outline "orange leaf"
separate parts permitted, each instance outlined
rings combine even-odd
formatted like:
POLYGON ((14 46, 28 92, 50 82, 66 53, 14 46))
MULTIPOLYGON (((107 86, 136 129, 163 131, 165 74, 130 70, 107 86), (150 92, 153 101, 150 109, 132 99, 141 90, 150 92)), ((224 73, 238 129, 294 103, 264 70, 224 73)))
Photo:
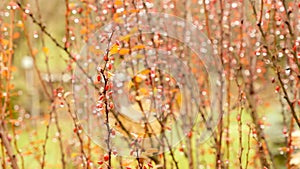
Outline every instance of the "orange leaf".
POLYGON ((11 71, 14 72, 18 69, 14 66, 11 66, 11 71))
POLYGON ((29 155, 33 154, 32 153, 31 151, 27 151, 22 153, 24 156, 29 155))
POLYGON ((0 39, 0 43, 1 42, 3 46, 5 46, 9 44, 9 41, 5 39, 0 39))
POLYGON ((82 34, 82 35, 87 33, 87 29, 84 27, 80 30, 80 34, 82 34))
POLYGON ((20 33, 18 32, 14 32, 13 37, 13 39, 16 39, 20 37, 20 33))
POLYGON ((38 52, 38 50, 37 49, 33 49, 32 54, 35 56, 38 52))
POLYGON ((133 13, 137 13, 141 10, 137 9, 132 9, 128 12, 133 13))
POLYGON ((114 4, 117 6, 120 6, 124 3, 120 0, 115 0, 114 4))

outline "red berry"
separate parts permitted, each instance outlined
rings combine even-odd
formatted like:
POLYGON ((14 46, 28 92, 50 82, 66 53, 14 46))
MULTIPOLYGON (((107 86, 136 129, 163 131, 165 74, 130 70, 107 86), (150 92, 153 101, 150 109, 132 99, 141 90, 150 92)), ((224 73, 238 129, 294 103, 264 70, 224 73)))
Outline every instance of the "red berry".
POLYGON ((110 85, 110 88, 113 88, 113 83, 108 84, 110 85))
POLYGON ((103 107, 103 103, 101 102, 95 106, 99 109, 103 107))
POLYGON ((99 101, 103 100, 104 96, 102 94, 99 98, 99 101))
POLYGON ((104 164, 103 163, 103 161, 98 161, 97 163, 100 165, 104 164))
POLYGON ((151 168, 153 168, 153 165, 150 163, 148 163, 148 166, 151 168))
POLYGON ((111 86, 107 85, 105 87, 106 92, 108 89, 109 91, 109 87, 111 86))
POLYGON ((284 128, 283 130, 283 134, 286 135, 287 133, 287 128, 284 128))
POLYGON ((109 160, 109 156, 110 155, 106 154, 104 156, 104 161, 108 161, 109 160))
POLYGON ((192 136, 192 131, 191 131, 187 133, 188 138, 191 138, 192 136))
POLYGON ((12 137, 9 133, 7 136, 8 141, 11 142, 12 141, 12 137))
POLYGON ((103 59, 105 60, 103 61, 108 61, 108 56, 106 54, 103 59))
POLYGON ((276 86, 275 91, 278 92, 279 92, 280 88, 280 86, 276 86))
POLYGON ((111 131, 111 135, 114 136, 115 136, 116 133, 115 130, 112 129, 111 131))
POLYGON ((293 47, 293 51, 297 51, 297 46, 295 44, 293 47))
POLYGON ((83 9, 84 8, 77 8, 77 11, 80 15, 82 13, 83 9))
POLYGON ((111 101, 109 105, 110 109, 113 109, 114 107, 114 105, 111 101))
POLYGON ((240 121, 241 119, 240 114, 238 114, 237 117, 237 121, 240 121))
POLYGON ((112 65, 113 64, 109 63, 107 65, 108 70, 111 70, 112 69, 112 65))
POLYGON ((98 75, 97 78, 98 82, 101 81, 101 75, 98 75))

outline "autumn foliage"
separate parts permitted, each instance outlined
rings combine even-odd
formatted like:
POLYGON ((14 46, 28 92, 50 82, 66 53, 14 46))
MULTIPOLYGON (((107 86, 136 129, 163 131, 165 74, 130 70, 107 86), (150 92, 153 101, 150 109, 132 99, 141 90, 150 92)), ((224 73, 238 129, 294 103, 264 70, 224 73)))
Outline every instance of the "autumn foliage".
POLYGON ((35 0, 22 1, 18 0, 5 0, 0 3, 0 152, 1 169, 52 168, 121 168, 125 169, 172 168, 218 168, 227 169, 236 168, 245 169, 256 168, 277 169, 281 168, 296 169, 300 167, 300 83, 300 1, 296 0, 140 0, 71 0, 57 1, 35 0), (165 19, 162 14, 168 14, 165 19))

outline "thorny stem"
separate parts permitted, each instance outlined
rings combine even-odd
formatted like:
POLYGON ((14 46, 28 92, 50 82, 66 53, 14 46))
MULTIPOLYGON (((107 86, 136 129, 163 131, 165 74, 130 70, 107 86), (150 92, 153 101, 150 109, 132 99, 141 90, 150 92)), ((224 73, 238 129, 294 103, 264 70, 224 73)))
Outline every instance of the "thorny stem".
MULTIPOLYGON (((32 13, 27 13, 25 12, 25 8, 22 6, 20 2, 17 2, 18 5, 23 12, 32 19, 33 23, 37 25, 45 35, 49 37, 54 44, 59 48, 63 50, 71 60, 75 62, 77 66, 87 78, 91 81, 93 81, 92 77, 90 76, 89 75, 79 63, 76 59, 67 48, 61 45, 46 29, 46 28, 41 22, 37 21, 37 20, 32 13)), ((92 84, 95 89, 99 89, 96 85, 92 84)))
POLYGON ((82 130, 80 125, 78 123, 78 118, 76 113, 71 111, 71 106, 69 102, 70 101, 67 101, 65 97, 63 99, 67 106, 67 110, 72 119, 75 129, 76 132, 75 133, 78 139, 80 144, 80 148, 81 156, 82 160, 83 168, 85 168, 85 162, 88 158, 84 150, 84 142, 80 134, 81 129, 82 130))
MULTIPOLYGON (((10 39, 9 40, 9 44, 8 61, 7 66, 9 70, 7 71, 6 80, 6 86, 5 91, 6 95, 4 97, 4 103, 1 111, 0 122, 0 137, 1 141, 4 146, 6 150, 6 153, 9 158, 11 162, 11 166, 13 169, 17 169, 20 167, 18 167, 16 155, 14 154, 13 149, 8 139, 7 131, 6 127, 5 118, 6 111, 10 101, 10 86, 11 74, 11 70, 13 55, 13 40, 14 26, 15 16, 15 12, 14 10, 10 10, 10 19, 9 30, 10 28, 9 35, 10 39)), ((1 94, 1 98, 2 100, 2 96, 1 94)), ((11 113, 11 111, 8 112, 11 113)))
POLYGON ((245 169, 248 169, 249 160, 250 146, 250 142, 251 130, 252 130, 250 126, 251 125, 248 125, 249 129, 247 140, 249 140, 247 142, 248 148, 247 146, 246 159, 246 164, 245 169))
MULTIPOLYGON (((291 101, 290 102, 290 97, 289 97, 287 92, 282 81, 280 71, 279 72, 277 64, 273 61, 273 66, 276 72, 277 77, 280 83, 280 85, 282 89, 284 92, 284 97, 288 104, 291 110, 291 112, 299 128, 300 128, 300 122, 298 118, 294 107, 291 101)), ((265 45, 266 45, 265 48, 266 49, 268 54, 272 54, 271 53, 269 49, 268 44, 266 42, 266 35, 263 30, 261 23, 263 21, 259 20, 259 23, 258 21, 257 25, 263 38, 265 45)), ((257 17, 257 13, 254 4, 254 2, 250 0, 251 6, 252 4, 253 11, 256 17, 257 17)), ((263 10, 261 7, 261 15, 263 14, 262 11, 263 10)), ((263 4, 262 5, 263 7, 263 4)), ((273 55, 272 56, 273 58, 273 55)), ((296 59, 297 61, 297 58, 296 59)))
MULTIPOLYGON (((49 57, 47 52, 44 52, 45 56, 45 60, 47 75, 49 79, 49 83, 48 83, 50 87, 51 91, 53 91, 54 87, 53 89, 52 78, 49 65, 49 57)), ((37 0, 35 0, 37 9, 38 17, 40 21, 42 21, 41 10, 40 12, 39 1, 37 0)), ((42 31, 41 37, 41 41, 43 49, 46 49, 45 41, 44 37, 44 33, 42 31)))
MULTIPOLYGON (((221 152, 222 148, 223 124, 223 112, 224 114, 223 107, 223 95, 224 81, 222 77, 222 73, 224 72, 219 72, 219 76, 221 81, 220 93, 221 93, 219 97, 220 107, 220 111, 221 115, 220 120, 218 126, 219 136, 216 140, 216 158, 215 165, 217 169, 219 169, 223 167, 222 164, 222 156, 221 152)), ((223 44, 223 22, 224 11, 223 6, 223 0, 219 0, 220 10, 221 11, 220 14, 219 24, 220 28, 220 38, 219 53, 222 65, 224 65, 224 61, 223 44)))
POLYGON ((84 169, 85 167, 86 160, 88 159, 88 158, 85 152, 84 151, 84 143, 82 137, 81 138, 80 133, 82 129, 80 125, 78 123, 78 118, 76 113, 74 112, 72 112, 70 102, 69 104, 69 100, 68 102, 65 96, 63 99, 67 106, 67 110, 72 119, 74 127, 75 127, 75 131, 76 131, 75 133, 79 141, 80 145, 80 150, 81 156, 83 167, 84 169))
POLYGON ((279 70, 278 69, 276 73, 279 81, 279 82, 284 94, 284 98, 288 104, 289 106, 294 119, 295 119, 296 122, 299 128, 300 128, 300 122, 295 110, 294 105, 291 101, 286 89, 282 80, 281 75, 279 70))
POLYGON ((46 161, 45 163, 46 153, 46 146, 49 136, 49 132, 52 119, 53 111, 54 113, 55 109, 54 103, 52 103, 51 110, 50 110, 48 122, 46 124, 46 129, 44 141, 42 147, 42 152, 43 152, 42 154, 41 169, 44 169, 46 164, 45 165, 46 161))
POLYGON ((62 168, 64 169, 66 168, 65 155, 63 147, 62 133, 60 125, 58 119, 58 115, 56 110, 54 110, 54 115, 55 123, 57 130, 58 134, 57 138, 58 136, 59 143, 61 154, 61 158, 62 168))
MULTIPOLYGON (((41 73, 37 65, 35 53, 34 53, 31 43, 27 30, 26 26, 24 26, 23 31, 26 38, 27 45, 29 49, 31 56, 33 60, 33 64, 34 68, 35 69, 39 80, 42 86, 43 90, 48 98, 51 99, 51 96, 48 90, 47 89, 45 82, 46 81, 43 81, 41 73)), ((25 22, 24 17, 21 17, 23 22, 24 24, 25 22)))
MULTIPOLYGON (((107 76, 106 78, 105 72, 107 63, 108 63, 108 59, 107 61, 105 61, 104 65, 100 72, 104 80, 104 89, 102 93, 100 93, 104 96, 105 111, 106 119, 105 121, 106 129, 108 133, 106 140, 108 152, 108 167, 111 168, 112 168, 111 161, 111 156, 112 152, 110 143, 111 135, 111 130, 109 122, 109 113, 110 111, 108 107, 109 105, 108 101, 106 97, 107 90, 106 91, 105 87, 110 84, 108 84, 109 80, 107 76)), ((114 34, 114 30, 113 30, 109 37, 107 45, 106 54, 105 54, 108 58, 110 50, 110 45, 112 38, 114 34)))

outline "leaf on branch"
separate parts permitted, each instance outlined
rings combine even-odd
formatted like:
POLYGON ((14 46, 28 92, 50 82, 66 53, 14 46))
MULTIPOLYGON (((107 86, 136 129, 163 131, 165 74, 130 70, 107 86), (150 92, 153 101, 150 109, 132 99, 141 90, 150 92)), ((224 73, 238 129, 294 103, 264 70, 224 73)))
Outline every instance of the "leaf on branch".
POLYGON ((119 46, 115 44, 115 45, 112 46, 109 52, 109 55, 112 55, 118 53, 119 49, 119 46))
POLYGON ((45 54, 47 55, 49 53, 49 49, 47 47, 43 47, 42 49, 45 54))
POLYGON ((128 54, 130 50, 127 48, 121 48, 119 52, 120 55, 124 55, 128 54))
POLYGON ((145 47, 145 45, 140 45, 142 44, 138 45, 137 45, 132 48, 132 50, 138 50, 146 48, 145 47))
POLYGON ((114 4, 116 5, 114 6, 119 6, 123 5, 123 2, 120 0, 115 0, 114 4))

